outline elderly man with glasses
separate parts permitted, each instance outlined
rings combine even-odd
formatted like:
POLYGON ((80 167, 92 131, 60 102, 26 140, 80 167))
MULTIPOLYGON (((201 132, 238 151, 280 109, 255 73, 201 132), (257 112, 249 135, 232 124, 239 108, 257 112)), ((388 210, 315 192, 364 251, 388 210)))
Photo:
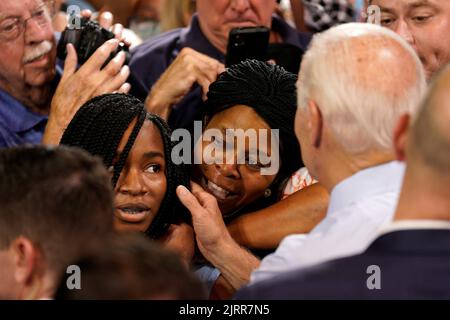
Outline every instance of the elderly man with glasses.
POLYGON ((51 21, 54 1, 44 0, 1 0, 0 5, 0 148, 8 147, 28 143, 37 144, 44 141, 57 143, 60 133, 68 123, 78 107, 90 98, 98 94, 117 91, 126 92, 130 87, 125 82, 129 74, 129 67, 122 67, 125 58, 121 53, 101 70, 102 65, 118 45, 118 40, 112 40, 106 43, 77 71, 77 60, 74 46, 68 46, 68 56, 65 62, 64 73, 56 67, 56 43, 51 21), (44 134, 47 123, 52 124, 45 136, 44 134))

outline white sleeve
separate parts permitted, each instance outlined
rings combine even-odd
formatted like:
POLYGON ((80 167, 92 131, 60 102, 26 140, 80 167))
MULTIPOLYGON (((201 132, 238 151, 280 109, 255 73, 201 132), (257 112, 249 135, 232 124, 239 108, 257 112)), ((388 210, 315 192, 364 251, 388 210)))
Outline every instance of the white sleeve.
POLYGON ((267 256, 262 260, 260 266, 251 275, 250 284, 267 279, 298 267, 300 263, 298 260, 299 256, 294 253, 298 253, 303 244, 307 234, 298 234, 296 235, 291 235, 284 238, 275 252, 267 256))

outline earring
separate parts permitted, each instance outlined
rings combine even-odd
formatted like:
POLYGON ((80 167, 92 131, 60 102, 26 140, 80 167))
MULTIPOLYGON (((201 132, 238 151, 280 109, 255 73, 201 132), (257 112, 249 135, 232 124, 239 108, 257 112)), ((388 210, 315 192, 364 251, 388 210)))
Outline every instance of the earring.
POLYGON ((264 197, 266 198, 270 197, 272 193, 271 189, 267 188, 269 189, 266 189, 264 193, 264 197))

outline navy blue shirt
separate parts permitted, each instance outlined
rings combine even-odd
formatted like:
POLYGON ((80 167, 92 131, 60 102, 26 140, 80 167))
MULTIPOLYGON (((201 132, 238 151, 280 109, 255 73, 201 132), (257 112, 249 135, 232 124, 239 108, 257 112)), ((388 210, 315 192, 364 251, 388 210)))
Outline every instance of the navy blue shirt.
MULTIPOLYGON (((0 89, 0 148, 7 148, 25 144, 40 144, 42 140, 48 118, 49 116, 38 114, 30 110, 19 101, 4 90, 0 89)), ((56 68, 56 75, 51 84, 56 88, 62 74, 62 62, 58 58, 56 68)))
POLYGON ((33 144, 38 144, 41 142, 46 123, 47 123, 47 116, 41 115, 33 112, 26 107, 20 102, 6 92, 0 89, 0 148, 5 148, 28 143, 33 144))
MULTIPOLYGON (((142 100, 145 100, 151 88, 176 57, 183 48, 188 47, 224 63, 225 59, 225 55, 212 45, 201 31, 197 15, 193 15, 190 27, 170 31, 154 38, 138 47, 133 51, 130 63, 131 73, 129 81, 132 86, 131 93, 142 100)), ((203 105, 201 87, 195 86, 193 90, 178 104, 174 107, 169 119, 169 124, 173 129, 180 128, 187 128, 191 130, 194 120, 201 120, 201 115, 197 114, 203 105)), ((296 47, 305 52, 311 38, 311 34, 300 33, 279 18, 274 15, 272 23, 272 30, 279 34, 285 43, 296 47)))

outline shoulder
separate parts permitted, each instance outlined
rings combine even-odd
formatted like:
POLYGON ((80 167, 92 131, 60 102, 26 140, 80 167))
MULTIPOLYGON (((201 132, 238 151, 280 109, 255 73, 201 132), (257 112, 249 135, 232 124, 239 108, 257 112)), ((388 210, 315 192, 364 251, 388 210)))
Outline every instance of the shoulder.
MULTIPOLYGON (((288 272, 260 282, 256 283, 244 288, 237 293, 236 299, 263 299, 288 299, 310 299, 333 298, 341 298, 339 291, 343 289, 349 284, 349 280, 352 281, 357 280, 353 276, 355 270, 364 263, 360 257, 356 257, 350 260, 343 259, 307 268, 303 268, 288 272)), ((365 270, 356 277, 362 280, 361 278, 366 275, 365 270)))
POLYGON ((176 29, 171 31, 161 34, 145 42, 133 50, 130 65, 132 65, 138 62, 143 59, 147 61, 151 58, 161 56, 165 53, 177 43, 180 38, 183 29, 176 29))
POLYGON ((129 66, 131 71, 131 75, 129 81, 132 86, 131 94, 132 94, 143 100, 145 99, 150 88, 159 78, 175 57, 177 53, 177 48, 180 37, 184 29, 176 29, 162 34, 155 37, 137 47, 132 51, 129 66))

